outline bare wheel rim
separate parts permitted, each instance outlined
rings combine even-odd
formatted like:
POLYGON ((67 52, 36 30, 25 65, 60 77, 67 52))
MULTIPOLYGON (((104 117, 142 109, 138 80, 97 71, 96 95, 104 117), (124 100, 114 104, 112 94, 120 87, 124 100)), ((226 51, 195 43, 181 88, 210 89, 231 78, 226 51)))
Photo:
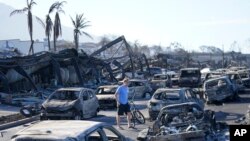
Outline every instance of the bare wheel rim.
POLYGON ((78 113, 76 113, 74 117, 74 120, 81 120, 81 115, 78 113))

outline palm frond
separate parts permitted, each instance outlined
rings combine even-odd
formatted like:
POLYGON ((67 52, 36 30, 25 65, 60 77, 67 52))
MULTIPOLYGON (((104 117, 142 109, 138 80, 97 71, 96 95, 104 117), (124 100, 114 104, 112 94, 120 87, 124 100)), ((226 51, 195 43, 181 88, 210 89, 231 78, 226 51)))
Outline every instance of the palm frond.
POLYGON ((51 13, 56 9, 59 2, 54 2, 56 3, 53 3, 49 9, 49 13, 51 13))
POLYGON ((50 36, 51 34, 52 29, 53 27, 53 23, 49 15, 49 13, 46 17, 46 27, 45 32, 46 36, 50 36))
POLYGON ((74 26, 75 28, 76 26, 76 24, 72 17, 70 16, 72 23, 74 26))
POLYGON ((36 20, 37 20, 40 25, 41 23, 41 25, 45 30, 46 26, 45 23, 38 17, 36 15, 36 20))
POLYGON ((14 15, 15 14, 20 14, 25 12, 29 9, 26 7, 25 8, 12 11, 10 14, 10 16, 14 15))
POLYGON ((58 36, 61 35, 62 35, 61 25, 60 18, 58 12, 57 12, 55 17, 54 28, 54 33, 56 38, 60 37, 58 36))
POLYGON ((31 11, 28 11, 28 18, 27 16, 28 20, 28 27, 30 35, 32 35, 33 31, 33 24, 32 15, 31 11))
POLYGON ((81 33, 87 36, 92 39, 94 38, 89 34, 83 31, 81 33))

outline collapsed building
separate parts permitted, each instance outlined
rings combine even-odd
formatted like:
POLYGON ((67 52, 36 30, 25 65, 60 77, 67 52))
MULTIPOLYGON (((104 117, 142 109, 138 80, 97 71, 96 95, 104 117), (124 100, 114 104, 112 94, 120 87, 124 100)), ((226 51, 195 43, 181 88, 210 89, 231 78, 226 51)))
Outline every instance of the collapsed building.
POLYGON ((87 55, 82 49, 80 53, 73 49, 69 49, 63 50, 57 53, 45 52, 40 52, 33 55, 26 56, 20 57, 15 57, 0 59, 0 83, 1 101, 5 100, 7 103, 11 101, 11 98, 5 98, 8 97, 12 97, 21 93, 25 93, 26 94, 32 91, 33 92, 50 88, 81 86, 91 88, 95 88, 99 85, 103 83, 115 82, 119 81, 114 76, 121 72, 123 77, 126 72, 132 72, 132 77, 134 77, 134 73, 136 69, 142 69, 145 64, 146 57, 142 54, 134 54, 130 46, 126 41, 125 37, 123 36, 118 38, 105 45, 96 51, 89 55, 87 55), (112 51, 109 51, 109 55, 104 58, 100 54, 107 50, 112 48, 112 51))

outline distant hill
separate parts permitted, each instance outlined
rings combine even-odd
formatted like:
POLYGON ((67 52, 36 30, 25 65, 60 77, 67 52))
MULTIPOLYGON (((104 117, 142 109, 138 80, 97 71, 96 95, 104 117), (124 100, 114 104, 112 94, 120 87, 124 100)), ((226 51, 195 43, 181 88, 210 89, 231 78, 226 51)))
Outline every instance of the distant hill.
MULTIPOLYGON (((27 22, 27 16, 24 14, 17 14, 10 17, 11 16, 9 16, 12 11, 15 10, 13 7, 7 5, 0 2, 0 18, 1 16, 0 25, 0 40, 14 39, 29 40, 30 40, 28 31, 27 22)), ((44 30, 41 25, 37 22, 35 18, 33 18, 33 36, 34 40, 38 40, 36 39, 42 40, 45 38, 46 38, 44 31, 44 30)), ((65 40, 72 41, 73 41, 73 29, 69 27, 62 26, 62 33, 63 33, 61 38, 65 40)), ((97 37, 91 34, 90 35, 95 39, 93 40, 85 36, 80 36, 80 42, 96 42, 94 41, 98 38, 97 37)))

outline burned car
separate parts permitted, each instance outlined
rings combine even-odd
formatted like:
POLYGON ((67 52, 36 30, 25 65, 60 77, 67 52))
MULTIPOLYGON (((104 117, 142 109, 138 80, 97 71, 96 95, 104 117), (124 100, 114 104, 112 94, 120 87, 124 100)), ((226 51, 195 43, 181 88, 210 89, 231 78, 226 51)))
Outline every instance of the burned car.
POLYGON ((183 103, 188 102, 195 102, 200 105, 201 108, 204 108, 204 104, 202 100, 198 98, 191 88, 183 88, 177 89, 165 88, 161 88, 157 90, 156 91, 148 102, 147 106, 149 114, 150 119, 155 120, 162 107, 164 107, 168 105, 183 103))
POLYGON ((150 83, 153 90, 154 91, 158 89, 158 88, 171 87, 172 87, 172 83, 171 78, 169 75, 165 74, 155 74, 153 78, 150 83))
POLYGON ((134 94, 135 92, 135 98, 150 98, 152 94, 152 89, 148 81, 147 80, 139 79, 130 79, 129 82, 129 86, 128 84, 129 90, 129 98, 133 98, 132 97, 134 94))
POLYGON ((150 127, 143 130, 139 133, 137 139, 143 141, 195 141, 206 140, 212 133, 216 127, 216 122, 215 115, 213 111, 207 110, 204 111, 197 103, 193 102, 189 102, 187 103, 175 104, 163 107, 160 112, 156 120, 153 124, 152 128, 150 127))
POLYGON ((240 70, 238 71, 237 71, 241 78, 243 84, 246 88, 250 88, 250 82, 249 71, 247 70, 240 70))
POLYGON ((114 128, 112 126, 105 123, 92 121, 67 121, 63 120, 51 121, 47 120, 49 121, 42 121, 28 127, 23 130, 20 131, 13 136, 12 137, 12 141, 66 141, 89 141, 110 140, 129 141, 132 139, 127 138, 114 128))
POLYGON ((201 86, 202 82, 201 81, 201 73, 199 68, 185 68, 180 70, 179 82, 179 86, 182 87, 197 87, 201 86))
POLYGON ((205 82, 203 86, 204 96, 204 98, 207 103, 217 101, 221 101, 230 98, 230 99, 234 99, 237 98, 238 95, 236 86, 233 84, 227 76, 224 76, 222 77, 210 79, 206 81, 205 82))
POLYGON ((232 71, 228 72, 226 72, 226 76, 228 76, 231 82, 235 85, 238 92, 240 92, 241 90, 241 92, 245 90, 245 87, 241 78, 241 77, 238 72, 232 71))
POLYGON ((99 110, 99 105, 98 100, 93 90, 86 88, 78 87, 80 88, 61 88, 52 93, 44 103, 42 104, 41 109, 41 120, 48 119, 54 119, 69 118, 73 119, 78 120, 85 118, 90 118, 97 115, 97 113, 99 110))
POLYGON ((116 108, 116 102, 115 93, 118 87, 118 85, 106 85, 98 87, 97 92, 96 90, 96 95, 98 99, 99 103, 101 109, 110 108, 116 108))

